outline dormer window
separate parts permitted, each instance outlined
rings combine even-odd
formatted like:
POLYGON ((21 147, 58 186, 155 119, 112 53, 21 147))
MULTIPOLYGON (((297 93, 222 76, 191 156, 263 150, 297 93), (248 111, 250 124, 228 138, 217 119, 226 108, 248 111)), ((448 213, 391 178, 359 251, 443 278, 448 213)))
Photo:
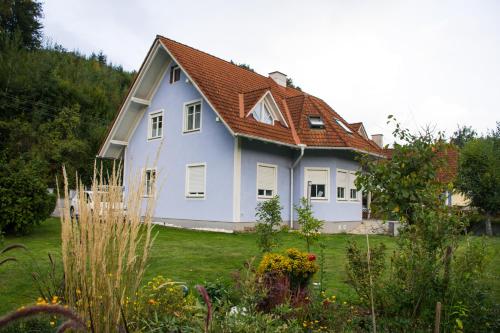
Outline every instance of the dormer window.
POLYGON ((321 116, 309 116, 309 122, 310 128, 315 129, 320 129, 324 128, 324 122, 321 116))
POLYGON ((260 103, 260 106, 256 107, 252 113, 253 117, 258 121, 267 124, 272 125, 274 124, 274 120, 270 111, 268 107, 265 102, 260 103))
POLYGON ((170 82, 171 84, 180 80, 180 78, 181 70, 179 66, 176 65, 171 67, 170 76, 170 82))
POLYGON ((342 123, 339 119, 335 119, 336 123, 340 126, 348 133, 352 134, 351 128, 350 130, 343 122, 342 123))

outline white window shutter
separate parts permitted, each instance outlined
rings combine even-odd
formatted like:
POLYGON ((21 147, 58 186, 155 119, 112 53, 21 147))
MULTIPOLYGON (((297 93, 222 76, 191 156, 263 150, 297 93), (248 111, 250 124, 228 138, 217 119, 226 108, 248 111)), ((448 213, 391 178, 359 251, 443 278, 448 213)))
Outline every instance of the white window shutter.
POLYGON ((308 181, 311 181, 312 184, 327 184, 327 170, 308 170, 307 175, 308 181))
POLYGON ((276 176, 276 168, 271 166, 258 165, 258 169, 257 182, 258 189, 272 190, 274 191, 276 176))
POLYGON ((356 189, 355 182, 356 176, 354 172, 350 172, 349 177, 349 188, 352 189, 356 189))
POLYGON ((337 187, 342 187, 347 188, 348 182, 348 173, 344 171, 337 171, 337 187))
POLYGON ((195 166, 188 166, 188 194, 205 194, 205 165, 197 165, 195 166))

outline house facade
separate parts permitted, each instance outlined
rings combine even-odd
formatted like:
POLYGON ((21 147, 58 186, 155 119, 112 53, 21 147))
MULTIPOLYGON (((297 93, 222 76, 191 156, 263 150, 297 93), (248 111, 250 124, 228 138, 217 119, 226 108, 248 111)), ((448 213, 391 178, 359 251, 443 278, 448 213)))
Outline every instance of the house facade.
POLYGON ((325 221, 327 232, 345 231, 362 221, 362 195, 354 186, 355 173, 359 167, 355 157, 361 153, 382 156, 382 151, 375 141, 369 139, 361 123, 349 124, 322 100, 293 88, 286 87, 286 75, 276 71, 266 77, 185 45, 163 37, 157 36, 130 90, 115 119, 99 152, 101 158, 124 159, 124 184, 126 191, 132 178, 141 173, 144 177, 144 196, 155 196, 156 204, 154 215, 156 221, 185 227, 240 230, 255 223, 255 208, 259 202, 278 195, 283 206, 282 217, 286 223, 293 225, 296 218, 293 208, 304 196, 311 200, 315 216, 325 221))

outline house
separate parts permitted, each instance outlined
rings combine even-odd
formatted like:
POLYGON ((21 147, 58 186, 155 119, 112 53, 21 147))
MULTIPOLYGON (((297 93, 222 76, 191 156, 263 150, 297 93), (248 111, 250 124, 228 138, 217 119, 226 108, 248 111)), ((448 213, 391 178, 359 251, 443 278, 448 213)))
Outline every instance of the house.
POLYGON ((354 187, 355 172, 360 168, 355 156, 361 153, 382 157, 383 151, 374 141, 370 140, 361 124, 355 126, 347 122, 333 109, 319 98, 286 86, 287 76, 277 70, 266 77, 191 47, 158 35, 152 45, 99 151, 99 157, 124 160, 124 185, 126 190, 130 175, 145 172, 145 191, 147 196, 155 196, 157 202, 154 216, 157 221, 187 227, 239 230, 254 224, 256 203, 276 195, 280 196, 283 220, 293 225, 296 218, 293 208, 304 197, 310 197, 316 217, 326 221, 326 231, 334 232, 348 229, 362 221, 362 196, 354 187))

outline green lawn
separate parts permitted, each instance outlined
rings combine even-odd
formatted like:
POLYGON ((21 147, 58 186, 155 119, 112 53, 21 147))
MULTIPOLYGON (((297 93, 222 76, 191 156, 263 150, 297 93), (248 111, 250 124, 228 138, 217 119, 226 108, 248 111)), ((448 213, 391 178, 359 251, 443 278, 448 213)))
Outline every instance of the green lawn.
MULTIPOLYGON (((254 256, 259 255, 254 234, 227 234, 191 231, 157 226, 158 235, 155 241, 148 270, 146 274, 147 279, 160 274, 191 285, 216 278, 230 279, 231 272, 241 268, 245 261, 254 256)), ((30 249, 30 254, 26 255, 21 251, 13 251, 9 253, 19 259, 18 263, 10 262, 0 267, 0 314, 26 303, 34 301, 38 296, 30 276, 32 270, 43 272, 48 271, 48 252, 60 259, 60 229, 59 220, 53 218, 47 220, 32 233, 22 237, 7 237, 4 245, 15 243, 22 243, 30 249), (34 261, 38 264, 34 267, 30 263, 34 261)), ((344 259, 345 248, 349 240, 356 240, 364 244, 365 236, 339 234, 324 236, 326 247, 326 276, 325 281, 330 291, 340 295, 348 295, 353 292, 345 282, 344 259)), ((500 257, 498 253, 500 246, 500 238, 488 239, 494 255, 489 267, 492 277, 500 276, 500 257)), ((304 249, 304 242, 295 235, 289 234, 284 237, 283 248, 294 247, 304 249)), ((372 244, 384 242, 390 251, 394 246, 394 239, 387 236, 369 236, 372 244)), ((494 279, 495 295, 500 295, 500 281, 494 279)), ((319 253, 319 249, 313 247, 313 252, 319 253)))

